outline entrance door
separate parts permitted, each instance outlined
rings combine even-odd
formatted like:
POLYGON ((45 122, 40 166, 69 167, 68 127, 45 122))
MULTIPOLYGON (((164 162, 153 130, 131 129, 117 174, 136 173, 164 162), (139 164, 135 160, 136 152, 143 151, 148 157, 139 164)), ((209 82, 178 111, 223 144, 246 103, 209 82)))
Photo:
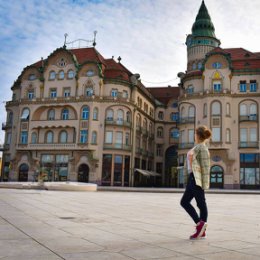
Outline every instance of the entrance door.
POLYGON ((223 171, 222 167, 218 166, 214 166, 211 168, 210 175, 210 188, 221 188, 222 190, 223 186, 223 171))
POLYGON ((78 173, 78 182, 88 182, 89 180, 89 169, 88 165, 84 164, 82 164, 79 166, 78 173))
POLYGON ((27 182, 28 180, 28 174, 29 168, 27 164, 22 164, 21 166, 20 164, 19 171, 19 181, 23 182, 27 182))

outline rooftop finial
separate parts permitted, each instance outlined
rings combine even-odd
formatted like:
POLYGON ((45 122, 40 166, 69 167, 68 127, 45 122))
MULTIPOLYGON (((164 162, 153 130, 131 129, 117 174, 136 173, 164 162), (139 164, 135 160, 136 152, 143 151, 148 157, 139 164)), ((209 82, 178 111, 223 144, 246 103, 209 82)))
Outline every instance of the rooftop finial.
POLYGON ((94 36, 93 45, 95 48, 96 44, 96 37, 97 31, 94 31, 94 36))
POLYGON ((68 35, 66 32, 64 35, 64 38, 65 36, 63 48, 66 48, 66 39, 68 35))

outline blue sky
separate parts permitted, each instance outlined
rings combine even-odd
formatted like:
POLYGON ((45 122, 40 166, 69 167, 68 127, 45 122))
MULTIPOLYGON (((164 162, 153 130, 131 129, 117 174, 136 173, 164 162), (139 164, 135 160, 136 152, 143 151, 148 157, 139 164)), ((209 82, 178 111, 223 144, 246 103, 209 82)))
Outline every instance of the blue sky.
MULTIPOLYGON (((16 0, 6 1, 0 0, 0 38, 1 46, 0 50, 1 82, 0 111, 0 122, 6 122, 5 101, 10 100, 12 95, 10 88, 21 72, 26 66, 46 57, 57 48, 62 46, 64 42, 64 34, 68 32, 68 42, 81 38, 86 39, 93 39, 93 31, 97 30, 97 50, 106 58, 121 56, 123 64, 132 72, 140 74, 142 82, 147 86, 165 86, 169 85, 178 86, 177 73, 186 69, 186 49, 185 42, 186 34, 189 34, 202 0, 70 0, 47 0, 43 1, 29 0, 16 0)), ((260 51, 260 36, 259 32, 260 24, 260 1, 256 0, 245 1, 241 0, 204 0, 216 29, 216 35, 221 41, 223 48, 238 47, 243 47, 251 51, 260 51)), ((4 134, 0 129, 0 144, 4 139, 4 134)))

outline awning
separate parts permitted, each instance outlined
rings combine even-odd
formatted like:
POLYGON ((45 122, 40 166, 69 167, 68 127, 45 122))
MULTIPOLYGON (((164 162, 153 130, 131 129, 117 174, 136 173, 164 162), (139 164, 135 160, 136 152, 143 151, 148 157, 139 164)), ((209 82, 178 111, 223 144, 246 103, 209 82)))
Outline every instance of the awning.
POLYGON ((149 176, 162 176, 158 173, 154 172, 141 169, 137 169, 137 168, 134 170, 142 174, 143 174, 143 175, 148 177, 149 176))

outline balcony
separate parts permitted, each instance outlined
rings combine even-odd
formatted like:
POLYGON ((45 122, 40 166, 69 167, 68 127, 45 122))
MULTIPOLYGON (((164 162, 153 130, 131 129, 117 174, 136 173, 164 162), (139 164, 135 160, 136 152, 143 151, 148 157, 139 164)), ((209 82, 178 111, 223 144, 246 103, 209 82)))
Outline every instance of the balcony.
POLYGON ((169 143, 172 144, 178 144, 179 142, 179 138, 170 138, 169 143))
POLYGON ((258 122, 258 116, 257 114, 253 114, 251 115, 247 115, 239 116, 239 122, 247 122, 249 121, 258 122))
POLYGON ((71 119, 65 120, 58 119, 56 120, 31 120, 30 124, 30 128, 32 129, 43 128, 51 128, 68 127, 72 127, 77 128, 79 123, 79 121, 75 119, 71 119))
POLYGON ((106 119, 105 122, 106 125, 116 126, 120 126, 129 127, 130 129, 131 125, 131 122, 129 122, 125 120, 116 120, 106 119))
POLYGON ((122 144, 118 143, 108 144, 105 143, 103 147, 104 149, 117 150, 131 151, 132 147, 131 145, 122 144))
POLYGON ((69 150, 77 147, 78 146, 74 143, 39 143, 31 144, 33 143, 28 144, 24 144, 20 143, 17 146, 17 150, 69 150))
POLYGON ((195 122, 195 117, 180 117, 179 120, 179 124, 194 124, 195 122))
POLYGON ((255 141, 257 142, 239 142, 239 148, 250 148, 259 149, 259 142, 255 141))
POLYGON ((193 147, 194 145, 194 143, 179 143, 178 146, 179 149, 189 149, 193 147))
POLYGON ((12 123, 10 122, 5 122, 7 123, 2 123, 2 130, 7 130, 7 129, 12 127, 12 123))

